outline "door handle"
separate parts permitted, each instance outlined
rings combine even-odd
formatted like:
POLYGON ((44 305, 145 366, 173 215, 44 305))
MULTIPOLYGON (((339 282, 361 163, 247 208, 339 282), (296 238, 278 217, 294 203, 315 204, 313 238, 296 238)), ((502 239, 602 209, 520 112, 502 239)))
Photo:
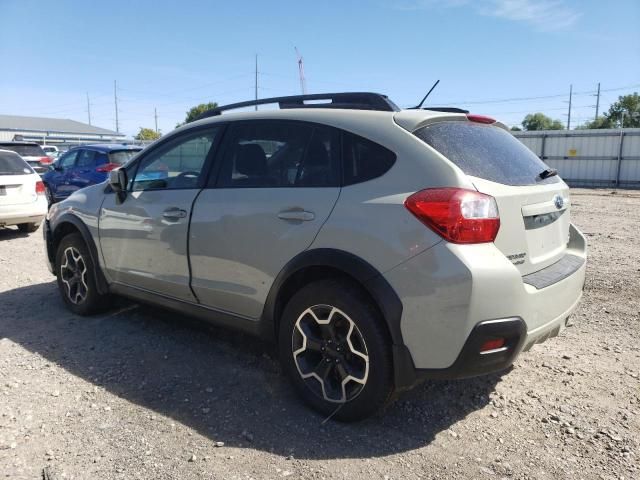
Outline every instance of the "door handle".
POLYGON ((162 215, 164 218, 171 219, 178 219, 185 218, 187 215, 187 211, 182 209, 176 208, 169 208, 164 211, 162 215))
POLYGON ((313 212, 306 211, 301 209, 296 209, 294 210, 288 210, 282 211, 278 213, 278 218, 283 220, 302 221, 309 221, 314 220, 315 216, 313 212))

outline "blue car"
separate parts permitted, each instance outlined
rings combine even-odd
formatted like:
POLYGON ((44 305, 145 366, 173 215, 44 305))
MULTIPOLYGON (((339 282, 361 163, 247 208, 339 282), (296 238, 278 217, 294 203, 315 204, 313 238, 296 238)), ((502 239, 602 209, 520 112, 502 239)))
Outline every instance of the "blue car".
POLYGON ((75 147, 60 155, 52 169, 42 176, 45 186, 47 199, 50 205, 64 199, 77 190, 95 184, 101 183, 106 180, 110 171, 126 163, 143 148, 139 146, 119 144, 96 144, 75 147))

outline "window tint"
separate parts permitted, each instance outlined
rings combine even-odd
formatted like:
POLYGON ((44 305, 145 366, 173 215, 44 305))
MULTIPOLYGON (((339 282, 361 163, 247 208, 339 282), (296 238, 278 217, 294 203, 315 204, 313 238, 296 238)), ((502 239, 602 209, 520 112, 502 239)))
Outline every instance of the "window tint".
POLYGON ((76 167, 81 168, 91 167, 94 166, 94 163, 96 152, 92 150, 86 150, 84 149, 79 152, 76 162, 76 167))
POLYGON ((359 183, 379 177, 388 171, 395 164, 396 155, 386 148, 371 141, 353 134, 345 133, 343 143, 344 147, 343 160, 343 185, 350 185, 359 183))
POLYGON ((63 168, 69 168, 73 166, 74 165, 79 151, 78 150, 74 150, 67 153, 60 158, 58 162, 59 166, 63 168))
POLYGON ((193 133, 170 142, 167 146, 163 147, 156 151, 152 152, 141 160, 136 172, 132 187, 134 191, 157 189, 182 189, 197 188, 198 182, 208 154, 214 142, 218 128, 193 133))
POLYGON ((13 152, 4 152, 0 151, 0 175, 22 175, 35 173, 34 171, 20 156, 13 152))
POLYGON ((338 185, 338 169, 340 140, 338 131, 329 127, 295 122, 263 121, 234 124, 230 128, 217 185, 221 187, 322 187, 338 185))
POLYGON ((544 183, 555 183, 560 181, 558 177, 549 177, 544 180, 539 179, 539 174, 549 167, 544 163, 530 150, 508 132, 499 127, 462 121, 447 121, 433 124, 417 130, 414 134, 440 152, 467 174, 495 182, 510 185, 530 185, 544 183))

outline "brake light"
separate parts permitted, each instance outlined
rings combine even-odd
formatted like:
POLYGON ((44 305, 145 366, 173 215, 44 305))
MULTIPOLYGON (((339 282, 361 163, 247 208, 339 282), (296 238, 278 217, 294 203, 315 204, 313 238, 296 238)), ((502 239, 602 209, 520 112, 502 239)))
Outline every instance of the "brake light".
POLYGON ((466 116, 468 120, 473 122, 485 124, 492 124, 496 122, 496 120, 490 117, 482 115, 474 114, 467 114, 466 116))
POLYGON ((493 197, 476 191, 457 188, 434 188, 417 192, 405 199, 405 207, 422 222, 445 239, 453 243, 466 244, 493 242, 497 235, 500 225, 499 213, 496 201, 493 197))
POLYGON ((44 156, 39 159, 39 163, 42 165, 48 165, 52 164, 53 160, 49 157, 48 156, 44 156))
POLYGON ((98 166, 96 169, 97 172, 107 173, 121 166, 119 165, 121 164, 113 163, 109 163, 98 166))
POLYGON ((45 186, 43 182, 41 181, 37 181, 36 184, 35 188, 37 196, 38 195, 45 195, 45 186))

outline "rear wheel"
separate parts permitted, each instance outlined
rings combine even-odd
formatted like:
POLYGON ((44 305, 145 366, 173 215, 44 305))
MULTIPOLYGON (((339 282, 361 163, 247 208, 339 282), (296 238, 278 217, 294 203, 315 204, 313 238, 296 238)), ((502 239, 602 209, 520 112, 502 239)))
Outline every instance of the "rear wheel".
POLYGON ((56 257, 56 272, 58 287, 64 301, 68 308, 75 313, 82 315, 90 315, 106 308, 108 303, 109 295, 100 294, 96 288, 94 266, 84 240, 80 234, 74 233, 66 236, 62 239, 58 247, 56 257))
POLYGON ((23 224, 18 224, 18 228, 20 232, 25 233, 32 233, 37 231, 40 225, 40 223, 21 223, 23 224))
POLYGON ((353 421, 363 419, 382 410, 391 397, 393 389, 390 347, 380 314, 370 300, 355 283, 341 280, 323 280, 305 286, 292 297, 284 311, 279 334, 279 346, 281 361, 285 370, 302 398, 312 407, 324 415, 331 415, 341 421, 353 421))

